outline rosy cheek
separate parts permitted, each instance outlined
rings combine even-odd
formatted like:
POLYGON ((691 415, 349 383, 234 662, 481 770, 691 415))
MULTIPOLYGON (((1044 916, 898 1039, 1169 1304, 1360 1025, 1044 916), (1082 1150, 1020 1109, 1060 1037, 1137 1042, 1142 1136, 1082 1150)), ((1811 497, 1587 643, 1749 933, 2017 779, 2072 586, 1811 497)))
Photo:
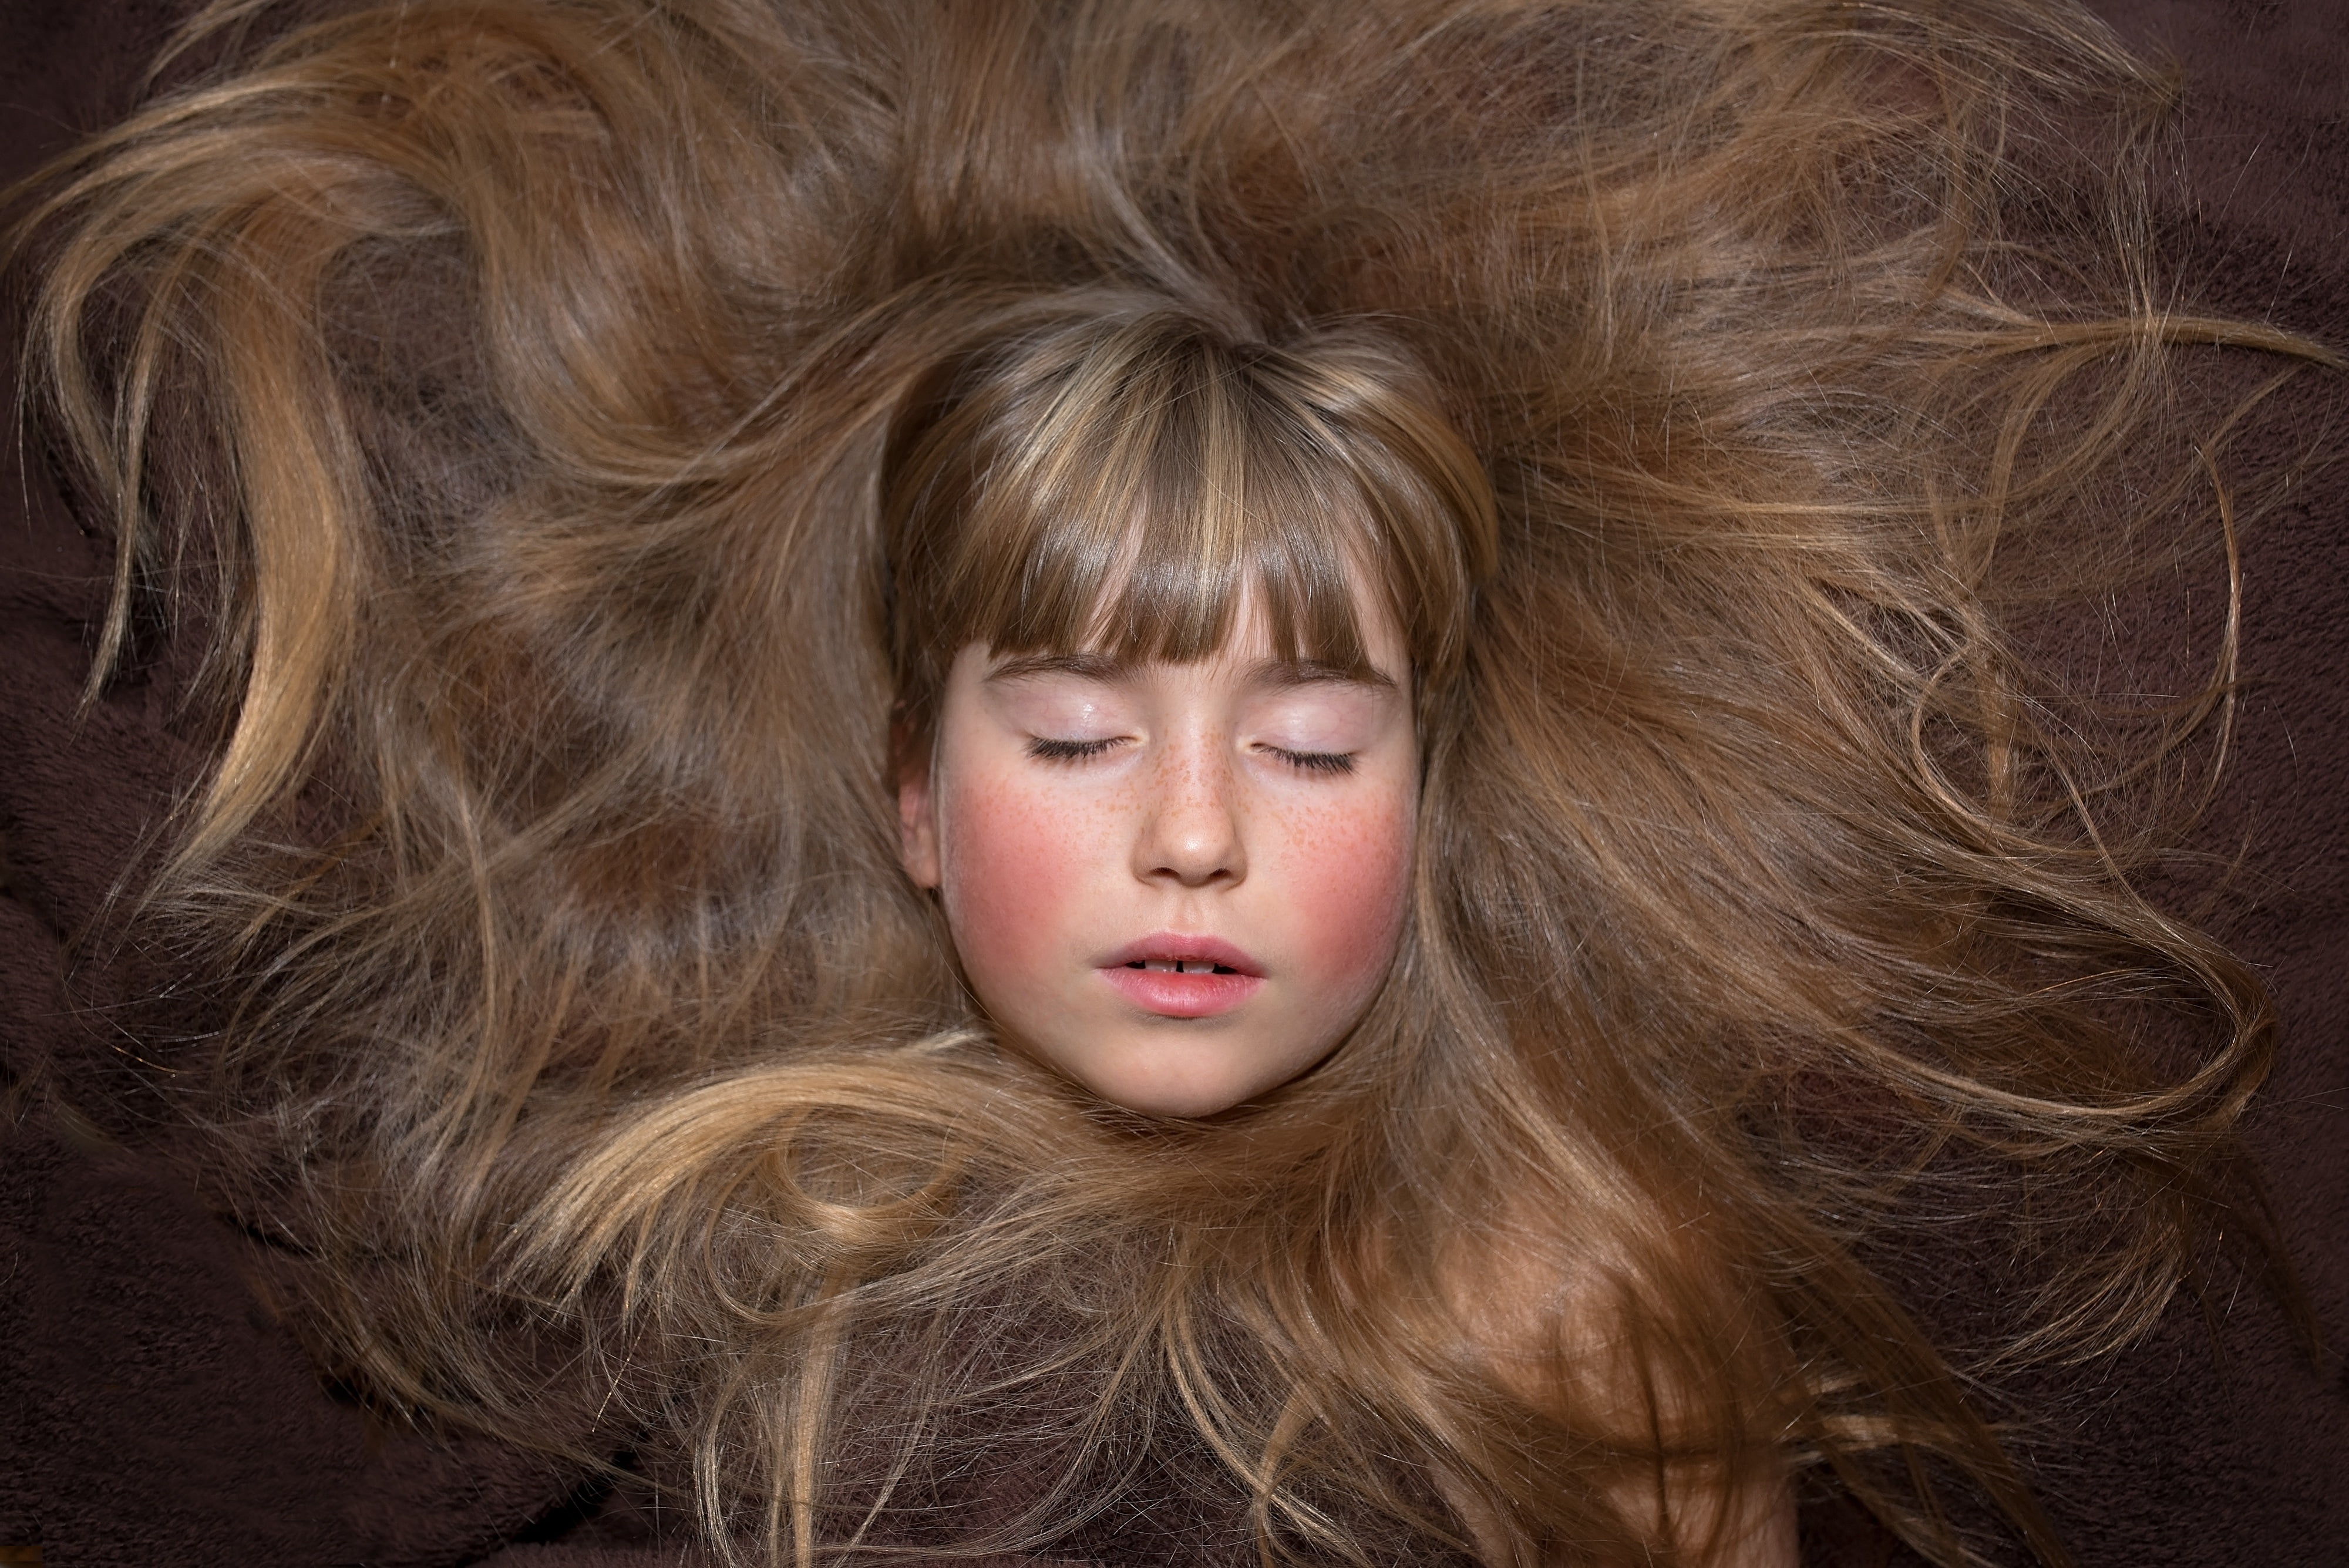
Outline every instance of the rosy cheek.
POLYGON ((942 803, 945 836, 941 888, 958 953, 973 983, 990 1005, 1010 1002, 1030 984, 1048 983, 1070 914, 1072 892, 1081 882, 1076 846, 1086 840, 1061 802, 1022 793, 1013 783, 967 778, 949 787, 942 803))
POLYGON ((1296 953, 1329 987, 1331 1002, 1365 1002, 1389 965, 1401 930, 1413 857, 1414 823, 1410 803, 1398 800, 1348 811, 1302 814, 1288 825, 1295 860, 1286 881, 1294 890, 1296 953))

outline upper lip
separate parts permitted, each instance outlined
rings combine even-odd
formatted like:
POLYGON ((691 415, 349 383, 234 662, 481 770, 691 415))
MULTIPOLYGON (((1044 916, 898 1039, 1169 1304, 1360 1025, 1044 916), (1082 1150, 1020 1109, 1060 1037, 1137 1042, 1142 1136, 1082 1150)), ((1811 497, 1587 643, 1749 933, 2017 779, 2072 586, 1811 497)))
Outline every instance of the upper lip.
POLYGON ((1247 975, 1261 977, 1263 971, 1251 957, 1233 944, 1211 936, 1161 932, 1141 938, 1107 956, 1098 967, 1110 968, 1153 961, 1197 960, 1247 975))

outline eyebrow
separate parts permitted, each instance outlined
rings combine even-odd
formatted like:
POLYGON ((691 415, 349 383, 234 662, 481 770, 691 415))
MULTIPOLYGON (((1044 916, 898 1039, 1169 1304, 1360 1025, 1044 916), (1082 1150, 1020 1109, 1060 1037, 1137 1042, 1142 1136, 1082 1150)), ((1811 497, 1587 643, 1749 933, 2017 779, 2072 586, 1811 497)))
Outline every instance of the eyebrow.
MULTIPOLYGON (((1040 652, 1011 657, 994 667, 985 678, 989 682, 1009 682, 1044 675, 1061 675, 1110 684, 1130 677, 1143 661, 1099 652, 1040 652)), ((1320 684, 1340 684, 1385 690, 1395 690, 1396 682, 1385 673, 1367 665, 1358 670, 1316 660, 1267 659, 1259 661, 1248 673, 1251 682, 1279 690, 1320 684)))

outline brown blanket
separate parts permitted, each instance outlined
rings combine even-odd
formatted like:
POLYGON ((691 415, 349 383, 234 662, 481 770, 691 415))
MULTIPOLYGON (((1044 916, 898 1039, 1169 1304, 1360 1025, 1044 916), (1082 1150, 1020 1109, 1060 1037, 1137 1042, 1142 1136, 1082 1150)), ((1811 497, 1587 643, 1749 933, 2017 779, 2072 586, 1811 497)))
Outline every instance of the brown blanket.
MULTIPOLYGON (((138 957, 77 968, 67 946, 201 756, 169 700, 169 676, 128 680, 86 715, 75 704, 104 596, 104 557, 58 500, 48 465, 13 438, 0 446, 0 1096, 42 1074, 96 1120, 24 1114, 30 1095, 0 1101, 0 1563, 129 1565, 502 1564, 503 1568, 595 1568, 675 1561, 649 1512, 543 1461, 487 1446, 384 1431, 321 1381, 246 1283, 258 1244, 212 1217, 140 1141, 164 1113, 108 1004, 170 985, 138 957)), ((2250 846, 2220 922, 2271 979, 2284 1025, 2282 1062, 2251 1127, 2295 1258, 2326 1328, 2349 1344, 2349 464, 2317 464, 2256 526, 2244 555, 2247 691, 2229 794, 2208 830, 2215 846, 2250 846)), ((2337 1361, 2311 1362, 2271 1298, 2252 1287, 2211 1296, 2215 1326, 2182 1302, 2153 1339, 2115 1362, 2035 1387, 2034 1478, 2085 1564, 2326 1564, 2349 1561, 2349 1388, 2337 1361)), ((2170 261, 2199 304, 2349 344, 2349 6, 2341 0, 2098 0, 2128 36, 2185 72, 2184 157, 2160 198, 2170 261)), ((121 113, 177 6, 167 0, 11 0, 0 8, 0 182, 121 113)), ((2234 455, 2242 472, 2343 447, 2349 401, 2342 380, 2303 376, 2234 455)), ((2051 655, 2126 670, 2174 656, 2178 620, 2142 604, 2050 629, 2051 655)), ((1826 1499, 1806 1508, 1806 1562, 1885 1561, 1882 1535, 1826 1499)), ((1919 1303, 1930 1318, 1965 1317, 1963 1289, 1919 1303)), ((1102 1556, 1148 1556, 1138 1540, 1102 1556)))

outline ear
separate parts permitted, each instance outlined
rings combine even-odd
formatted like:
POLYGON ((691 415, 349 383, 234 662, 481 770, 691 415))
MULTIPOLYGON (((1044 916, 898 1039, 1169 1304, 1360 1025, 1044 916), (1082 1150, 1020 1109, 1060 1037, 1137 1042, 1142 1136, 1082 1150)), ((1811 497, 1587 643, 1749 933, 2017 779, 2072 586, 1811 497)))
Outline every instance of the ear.
POLYGON ((932 804, 931 759, 926 748, 900 748, 896 772, 901 863, 915 885, 926 889, 936 889, 941 880, 936 827, 932 804))

